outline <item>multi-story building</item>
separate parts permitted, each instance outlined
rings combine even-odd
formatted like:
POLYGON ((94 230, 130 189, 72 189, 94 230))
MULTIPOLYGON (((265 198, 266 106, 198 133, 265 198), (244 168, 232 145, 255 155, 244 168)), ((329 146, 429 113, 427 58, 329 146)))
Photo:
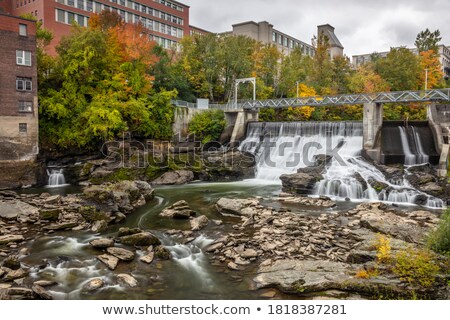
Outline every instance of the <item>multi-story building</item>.
MULTIPOLYGON (((439 59, 445 79, 450 77, 450 47, 443 45, 439 45, 438 47, 439 59)), ((374 56, 381 57, 385 58, 390 51, 383 52, 376 52, 369 54, 352 55, 352 63, 354 67, 358 67, 365 63, 371 62, 374 56)), ((417 48, 409 48, 410 51, 416 55, 420 54, 417 48)))
POLYGON ((190 25, 190 36, 201 35, 199 36, 205 35, 212 34, 212 32, 205 30, 195 26, 190 25))
POLYGON ((156 0, 3 0, 0 4, 0 8, 6 13, 18 16, 29 13, 33 15, 39 20, 43 22, 43 26, 54 33, 54 38, 49 48, 50 53, 54 52, 54 48, 59 42, 61 37, 70 34, 71 24, 75 22, 82 26, 87 26, 88 20, 92 13, 99 13, 103 10, 109 10, 113 12, 117 12, 126 22, 133 23, 142 23, 148 30, 149 36, 165 48, 170 48, 185 36, 189 35, 190 30, 189 25, 189 6, 176 1, 156 0))
POLYGON ((1 41, 0 54, 0 161, 9 160, 23 160, 32 159, 38 152, 38 121, 37 88, 36 41, 36 27, 34 21, 24 19, 0 13, 0 37, 1 41))

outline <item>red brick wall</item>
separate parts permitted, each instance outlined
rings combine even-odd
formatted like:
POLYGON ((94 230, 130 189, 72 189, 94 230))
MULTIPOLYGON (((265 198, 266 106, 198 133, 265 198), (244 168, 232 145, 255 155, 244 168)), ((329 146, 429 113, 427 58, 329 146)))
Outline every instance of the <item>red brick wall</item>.
POLYGON ((0 75, 0 116, 33 116, 33 114, 27 114, 19 113, 18 108, 18 100, 33 101, 37 94, 37 78, 36 55, 36 40, 35 36, 36 30, 35 23, 31 21, 10 16, 0 15, 0 39, 2 39, 0 49, 0 70, 2 71, 0 75), (31 52, 32 62, 32 66, 22 66, 16 64, 16 50, 23 50, 31 52), (32 78, 32 92, 22 92, 16 90, 16 77, 27 77, 32 78), (27 28, 28 36, 24 37, 19 35, 19 24, 26 24, 27 28))

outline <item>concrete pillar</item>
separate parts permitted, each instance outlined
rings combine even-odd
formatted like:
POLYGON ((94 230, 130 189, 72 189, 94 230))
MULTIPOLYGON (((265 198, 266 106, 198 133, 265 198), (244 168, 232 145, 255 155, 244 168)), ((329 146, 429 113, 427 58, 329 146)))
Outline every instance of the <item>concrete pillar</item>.
POLYGON ((238 111, 237 115, 230 143, 231 146, 236 146, 240 140, 244 137, 246 133, 246 129, 248 122, 253 122, 258 121, 259 115, 258 111, 238 111))
POLYGON ((379 161, 380 148, 375 145, 377 136, 382 127, 383 121, 383 105, 379 103, 364 103, 363 120, 363 147, 365 154, 373 160, 379 161))

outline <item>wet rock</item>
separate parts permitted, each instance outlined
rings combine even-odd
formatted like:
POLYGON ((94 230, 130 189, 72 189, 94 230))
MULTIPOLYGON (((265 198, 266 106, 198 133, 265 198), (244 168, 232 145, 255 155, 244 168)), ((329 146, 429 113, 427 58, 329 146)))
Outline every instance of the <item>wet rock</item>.
POLYGON ((0 236, 0 245, 11 243, 15 243, 24 241, 25 239, 23 235, 18 235, 11 234, 7 235, 4 235, 0 236))
POLYGON ((52 286, 57 285, 57 282, 53 281, 43 280, 39 280, 34 282, 33 281, 33 285, 36 285, 42 287, 48 287, 52 286))
POLYGON ((160 240, 155 236, 152 234, 148 232, 142 232, 140 233, 133 234, 131 235, 123 236, 119 238, 120 242, 124 244, 138 246, 144 246, 157 245, 161 244, 160 240))
POLYGON ((296 197, 290 196, 285 196, 287 195, 282 196, 280 195, 279 201, 290 204, 299 204, 309 206, 316 206, 328 208, 331 208, 336 206, 336 202, 327 197, 311 198, 307 197, 295 196, 296 197))
POLYGON ((169 250, 163 246, 156 246, 155 249, 154 253, 157 258, 161 260, 170 260, 172 256, 169 250))
POLYGON ((34 293, 31 289, 20 287, 10 287, 12 288, 5 289, 1 291, 0 292, 0 296, 5 295, 5 299, 14 300, 30 300, 35 299, 35 297, 34 293))
POLYGON ((2 266, 10 269, 15 270, 19 269, 21 266, 21 264, 18 256, 16 255, 13 255, 6 257, 4 261, 2 262, 2 266))
POLYGON ((244 215, 246 212, 243 210, 249 207, 253 207, 259 205, 259 201, 256 199, 238 199, 226 198, 222 198, 217 201, 216 206, 217 210, 223 215, 239 215, 237 216, 244 215))
POLYGON ((109 269, 114 270, 116 268, 119 261, 120 260, 116 257, 108 254, 105 254, 97 256, 97 259, 106 265, 109 269))
POLYGON ((150 264, 153 262, 154 258, 154 253, 152 252, 147 255, 142 256, 138 259, 141 261, 145 263, 150 264))
POLYGON ((135 254, 131 251, 122 248, 114 247, 108 247, 106 251, 110 254, 118 258, 123 261, 130 261, 134 260, 135 254))
POLYGON ((163 217, 167 217, 175 219, 188 219, 196 215, 195 211, 191 210, 188 204, 185 200, 181 200, 168 207, 162 211, 159 215, 159 216, 163 217))
POLYGON ((209 219, 204 215, 194 218, 190 220, 190 224, 192 229, 192 231, 198 231, 204 228, 208 225, 209 221, 209 219))
POLYGON ((142 230, 138 228, 133 228, 133 229, 126 227, 121 227, 118 232, 118 236, 121 237, 131 235, 137 234, 142 232, 142 230))
POLYGON ((41 286, 35 284, 32 286, 32 290, 38 297, 39 298, 43 300, 52 300, 53 298, 53 296, 41 286))
POLYGON ((107 222, 103 220, 98 220, 100 221, 95 221, 92 226, 91 229, 93 232, 98 233, 105 231, 108 227, 108 223, 107 222))
POLYGON ((85 292, 92 292, 97 290, 104 286, 105 284, 104 280, 100 278, 96 278, 91 280, 84 285, 83 284, 82 291, 85 292))
POLYGON ((138 284, 137 280, 133 277, 131 275, 125 274, 118 274, 117 277, 117 281, 122 285, 124 285, 133 288, 137 286, 138 284))
POLYGON ((194 175, 192 171, 183 170, 179 170, 177 171, 173 171, 164 173, 162 176, 152 181, 152 185, 180 185, 185 184, 190 182, 194 180, 194 175))
POLYGON ((61 201, 61 196, 59 195, 55 195, 47 197, 46 197, 44 201, 47 204, 59 204, 61 201))
POLYGON ((7 281, 11 281, 22 278, 26 277, 28 274, 28 272, 23 269, 20 269, 16 270, 12 270, 7 273, 4 277, 5 280, 7 281))
POLYGON ((206 248, 205 249, 206 252, 215 252, 217 250, 222 249, 220 248, 224 247, 224 243, 220 242, 216 243, 215 243, 211 245, 206 248))
POLYGON ((78 224, 78 223, 74 221, 66 221, 68 222, 63 222, 55 224, 51 224, 47 226, 44 226, 43 229, 47 230, 51 230, 55 231, 60 230, 64 230, 71 229, 79 225, 78 224))
POLYGON ((97 249, 104 249, 115 246, 114 245, 114 241, 113 239, 105 238, 98 238, 100 239, 96 239, 89 242, 91 246, 92 246, 97 249))

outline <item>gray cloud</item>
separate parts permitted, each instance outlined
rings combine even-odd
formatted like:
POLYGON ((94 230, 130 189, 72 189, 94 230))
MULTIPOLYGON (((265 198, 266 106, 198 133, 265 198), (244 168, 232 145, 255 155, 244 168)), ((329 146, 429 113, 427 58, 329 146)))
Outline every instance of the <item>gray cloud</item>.
POLYGON ((450 25, 448 21, 448 12, 450 12, 450 0, 378 0, 374 1, 340 0, 224 0, 179 0, 190 6, 190 24, 215 32, 230 31, 232 24, 250 20, 259 21, 266 20, 273 24, 276 29, 289 34, 309 43, 316 32, 317 25, 328 23, 334 26, 336 34, 345 48, 345 54, 349 56, 356 54, 386 51, 393 47, 405 45, 409 47, 413 47, 417 33, 426 28, 433 30, 438 29, 442 32, 442 44, 450 45, 450 25))

